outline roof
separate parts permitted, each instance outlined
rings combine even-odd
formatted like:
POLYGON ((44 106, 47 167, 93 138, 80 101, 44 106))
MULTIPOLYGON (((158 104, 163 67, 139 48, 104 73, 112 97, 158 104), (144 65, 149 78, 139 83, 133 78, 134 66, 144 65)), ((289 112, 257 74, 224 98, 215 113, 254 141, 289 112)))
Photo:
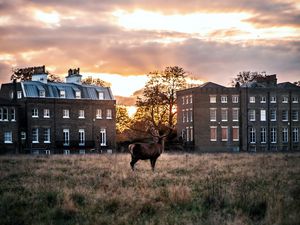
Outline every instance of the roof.
POLYGON ((300 89, 300 87, 292 83, 288 82, 282 82, 284 83, 280 83, 277 85, 279 88, 290 89, 300 89))
POLYGON ((198 87, 199 88, 226 88, 224 86, 211 82, 207 82, 203 84, 198 87))
POLYGON ((45 92, 45 97, 48 98, 60 98, 60 91, 65 91, 65 99, 75 99, 76 94, 76 90, 81 92, 81 99, 84 99, 99 100, 99 96, 98 92, 103 93, 104 99, 105 100, 114 100, 114 98, 109 87, 102 87, 91 85, 83 85, 72 83, 66 83, 48 82, 47 84, 37 81, 24 81, 23 80, 22 85, 24 87, 23 91, 25 92, 25 96, 28 97, 39 97, 39 91, 44 90, 45 92))

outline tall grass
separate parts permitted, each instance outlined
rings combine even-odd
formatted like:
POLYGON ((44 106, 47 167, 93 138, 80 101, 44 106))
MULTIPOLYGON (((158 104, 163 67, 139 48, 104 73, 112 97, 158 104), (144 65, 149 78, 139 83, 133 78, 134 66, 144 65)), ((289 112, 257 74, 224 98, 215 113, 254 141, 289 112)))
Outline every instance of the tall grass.
POLYGON ((199 155, 187 154, 164 154, 158 159, 156 171, 152 173, 149 162, 138 162, 136 171, 132 172, 129 165, 130 157, 126 154, 110 155, 58 156, 0 156, 0 224, 30 225, 55 224, 69 225, 78 224, 145 224, 149 225, 154 224, 249 224, 299 224, 300 218, 300 154, 294 154, 203 154, 199 155))

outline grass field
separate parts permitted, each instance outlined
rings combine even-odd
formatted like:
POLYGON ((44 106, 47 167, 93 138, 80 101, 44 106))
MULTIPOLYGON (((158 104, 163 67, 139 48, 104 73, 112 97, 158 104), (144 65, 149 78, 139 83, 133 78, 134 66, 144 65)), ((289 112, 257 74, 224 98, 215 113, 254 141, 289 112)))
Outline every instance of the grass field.
POLYGON ((203 154, 199 155, 185 154, 164 154, 158 159, 156 171, 152 172, 148 161, 138 161, 136 172, 132 172, 129 166, 130 157, 126 154, 110 155, 99 155, 67 156, 57 155, 48 157, 24 156, 0 156, 0 224, 31 225, 56 224, 68 225, 75 224, 105 224, 109 225, 128 224, 236 224, 282 224, 291 225, 300 223, 300 154, 245 154, 203 154))

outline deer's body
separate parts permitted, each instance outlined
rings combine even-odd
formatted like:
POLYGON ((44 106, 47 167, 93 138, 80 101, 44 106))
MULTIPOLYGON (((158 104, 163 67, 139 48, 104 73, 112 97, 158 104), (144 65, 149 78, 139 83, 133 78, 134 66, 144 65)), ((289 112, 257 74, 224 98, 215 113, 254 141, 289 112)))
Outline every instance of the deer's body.
POLYGON ((132 143, 134 144, 130 144, 128 148, 131 155, 131 160, 130 164, 133 171, 134 170, 134 166, 137 161, 140 160, 150 160, 152 169, 154 171, 157 158, 160 156, 163 151, 163 144, 159 143, 132 143))

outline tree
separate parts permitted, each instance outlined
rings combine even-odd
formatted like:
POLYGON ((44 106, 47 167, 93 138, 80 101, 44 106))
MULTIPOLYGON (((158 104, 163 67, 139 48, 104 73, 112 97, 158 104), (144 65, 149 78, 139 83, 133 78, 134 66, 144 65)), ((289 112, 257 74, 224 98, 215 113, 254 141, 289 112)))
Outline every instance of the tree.
POLYGON ((116 129, 117 133, 122 133, 124 130, 129 129, 131 122, 132 122, 129 116, 128 111, 126 107, 121 105, 117 105, 116 108, 116 129))
POLYGON ((231 86, 235 86, 238 82, 241 85, 251 81, 258 77, 262 77, 266 76, 266 72, 260 72, 262 73, 248 71, 244 71, 242 72, 238 72, 240 73, 236 75, 236 78, 233 78, 230 83, 231 83, 231 86))
POLYGON ((48 73, 47 81, 50 82, 60 82, 60 83, 64 81, 57 75, 50 73, 48 73))
POLYGON ((90 76, 82 80, 82 84, 93 85, 104 87, 109 87, 112 85, 108 82, 104 81, 99 78, 93 78, 90 76))
POLYGON ((296 81, 295 83, 294 81, 294 84, 300 87, 300 81, 296 81))
POLYGON ((143 96, 138 98, 136 103, 138 110, 135 119, 137 121, 143 121, 144 130, 149 133, 154 137, 158 137, 167 136, 171 134, 175 127, 176 121, 176 103, 177 99, 176 95, 176 91, 185 88, 186 84, 186 72, 180 67, 175 66, 173 67, 167 67, 162 71, 156 71, 148 73, 149 80, 146 85, 143 91, 143 96))

